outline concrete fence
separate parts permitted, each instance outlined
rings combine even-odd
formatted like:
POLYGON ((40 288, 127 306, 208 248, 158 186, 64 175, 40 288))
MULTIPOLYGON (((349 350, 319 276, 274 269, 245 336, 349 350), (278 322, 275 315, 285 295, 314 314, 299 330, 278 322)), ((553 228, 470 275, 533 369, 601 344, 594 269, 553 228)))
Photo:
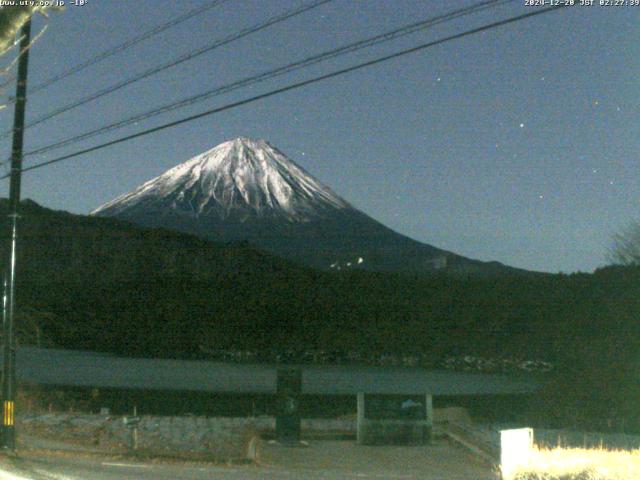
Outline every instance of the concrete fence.
MULTIPOLYGON (((275 418, 270 416, 252 417, 203 417, 189 416, 177 417, 141 416, 133 423, 120 416, 61 413, 23 414, 17 420, 18 436, 22 436, 23 444, 36 441, 38 447, 56 449, 67 445, 90 450, 123 453, 135 450, 142 454, 171 456, 187 458, 201 458, 224 462, 252 461, 259 455, 260 436, 273 436, 275 429, 275 418)), ((356 419, 302 419, 302 434, 324 436, 347 435, 356 436, 356 419)))

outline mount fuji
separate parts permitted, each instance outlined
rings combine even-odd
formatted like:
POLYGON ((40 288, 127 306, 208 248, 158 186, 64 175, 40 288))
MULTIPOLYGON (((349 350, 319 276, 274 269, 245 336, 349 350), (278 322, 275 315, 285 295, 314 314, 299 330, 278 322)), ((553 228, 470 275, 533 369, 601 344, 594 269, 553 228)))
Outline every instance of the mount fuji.
POLYGON ((392 272, 429 272, 440 271, 483 274, 503 273, 516 270, 496 262, 480 262, 413 240, 388 228, 352 206, 267 142, 242 137, 224 143, 173 168, 133 190, 97 208, 91 215, 114 217, 144 226, 174 229, 212 240, 226 242, 246 242, 285 258, 318 268, 341 270, 352 268, 392 272))

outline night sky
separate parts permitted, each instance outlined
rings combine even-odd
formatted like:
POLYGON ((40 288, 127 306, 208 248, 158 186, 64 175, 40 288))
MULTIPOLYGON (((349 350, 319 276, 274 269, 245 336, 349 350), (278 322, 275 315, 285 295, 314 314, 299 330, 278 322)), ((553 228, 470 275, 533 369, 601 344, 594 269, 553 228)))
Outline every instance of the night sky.
MULTIPOLYGON (((247 105, 23 175, 23 195, 51 208, 84 214, 173 166, 238 135, 265 139, 352 204, 397 231, 418 240, 473 258, 499 261, 516 267, 553 272, 590 271, 605 264, 612 234, 640 218, 640 6, 568 8, 438 46, 373 67, 247 105)), ((135 84, 26 131, 25 144, 27 151, 175 100, 357 40, 476 2, 442 0, 335 0, 330 3, 135 84)), ((300 4, 290 0, 230 0, 226 3, 31 96, 27 108, 27 121, 112 84, 300 4)), ((65 12, 34 20, 34 34, 48 23, 48 28, 31 50, 29 82, 32 86, 107 49, 206 2, 199 0, 88 0, 85 6, 69 6, 65 12)), ((362 61, 535 9, 518 0, 505 5, 220 97, 38 157, 26 157, 25 165, 51 158, 362 61)), ((0 111, 1 131, 12 128, 13 107, 0 111)), ((3 158, 10 154, 10 139, 1 141, 3 158)), ((4 90, 5 97, 14 93, 13 82, 4 90)), ((8 195, 8 182, 3 181, 1 195, 8 195)), ((5 66, 13 55, 3 57, 5 66)))

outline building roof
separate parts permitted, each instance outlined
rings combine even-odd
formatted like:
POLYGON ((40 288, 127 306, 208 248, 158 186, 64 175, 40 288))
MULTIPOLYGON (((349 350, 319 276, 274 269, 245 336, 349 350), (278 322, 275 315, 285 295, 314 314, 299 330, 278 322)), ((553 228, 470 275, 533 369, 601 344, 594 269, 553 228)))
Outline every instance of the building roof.
MULTIPOLYGON (((209 361, 175 360, 119 357, 103 353, 22 347, 17 350, 17 375, 19 381, 26 381, 42 385, 58 386, 186 391, 202 391, 216 393, 275 393, 278 366, 266 364, 238 364, 209 361)), ((475 395, 531 393, 537 389, 537 382, 532 378, 513 378, 503 375, 426 370, 421 368, 402 367, 346 366, 322 366, 300 365, 302 372, 302 394, 349 395, 360 392, 394 394, 475 395)))

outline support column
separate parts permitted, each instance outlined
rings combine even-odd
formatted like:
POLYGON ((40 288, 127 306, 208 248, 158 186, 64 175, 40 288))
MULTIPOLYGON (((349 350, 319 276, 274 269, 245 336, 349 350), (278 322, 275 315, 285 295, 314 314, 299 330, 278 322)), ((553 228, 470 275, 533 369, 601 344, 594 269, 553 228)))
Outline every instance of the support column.
POLYGON ((364 444, 364 439, 365 421, 365 395, 362 391, 357 394, 357 444, 364 444))
POLYGON ((433 439, 433 396, 430 394, 426 394, 425 399, 426 415, 425 436, 425 440, 428 444, 432 443, 433 439))
POLYGON ((302 371, 298 368, 279 368, 277 372, 276 429, 276 437, 281 443, 290 444, 299 444, 301 431, 300 401, 302 381, 302 371))
POLYGON ((18 69, 18 75, 16 85, 16 101, 15 106, 9 194, 9 213, 11 237, 7 261, 5 265, 5 289, 3 301, 3 363, 2 382, 3 416, 1 446, 11 451, 15 450, 16 441, 15 424, 16 369, 15 363, 16 348, 14 325, 15 309, 15 284, 17 248, 18 214, 20 198, 24 131, 27 88, 27 79, 31 26, 31 21, 27 20, 19 32, 21 36, 18 69))

